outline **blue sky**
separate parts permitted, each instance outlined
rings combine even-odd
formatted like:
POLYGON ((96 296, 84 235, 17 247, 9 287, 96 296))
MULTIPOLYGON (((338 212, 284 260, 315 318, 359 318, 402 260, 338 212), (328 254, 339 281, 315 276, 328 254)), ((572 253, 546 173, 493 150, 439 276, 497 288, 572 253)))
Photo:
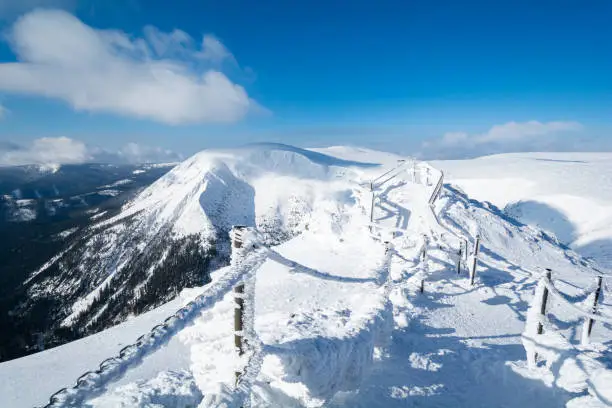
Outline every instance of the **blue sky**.
POLYGON ((128 142, 186 154, 209 147, 229 146, 258 141, 273 141, 308 146, 354 144, 433 157, 462 157, 516 150, 611 150, 612 110, 612 3, 606 0, 474 1, 260 1, 256 2, 163 0, 5 0, 0 6, 0 24, 5 33, 0 49, 0 140, 31 148, 40 138, 62 138, 61 149, 66 149, 66 138, 80 144, 119 152, 128 142))

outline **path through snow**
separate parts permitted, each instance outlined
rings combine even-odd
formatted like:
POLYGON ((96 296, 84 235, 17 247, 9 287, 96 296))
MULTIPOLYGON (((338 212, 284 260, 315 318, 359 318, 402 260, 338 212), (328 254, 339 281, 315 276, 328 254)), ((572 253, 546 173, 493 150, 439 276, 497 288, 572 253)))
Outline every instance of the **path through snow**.
MULTIPOLYGON (((265 353, 262 368, 252 391, 252 405, 260 407, 513 407, 560 407, 577 395, 525 373, 525 352, 520 338, 537 281, 538 268, 551 267, 561 290, 577 302, 584 301, 595 277, 578 256, 545 234, 510 219, 494 207, 474 201, 450 186, 445 187, 434 214, 427 203, 436 181, 432 170, 422 166, 415 178, 409 165, 394 178, 377 186, 373 225, 369 225, 370 192, 358 186, 380 173, 380 169, 361 169, 362 180, 351 180, 353 188, 350 199, 319 201, 299 236, 271 250, 269 258, 257 273, 255 289, 255 327, 265 353), (458 276, 456 266, 460 238, 472 239, 477 231, 482 237, 482 249, 475 286, 470 286, 465 265, 458 276), (425 267, 418 262, 424 242, 429 256, 425 267), (418 293, 421 277, 425 277, 425 294, 418 293), (382 242, 390 241, 388 252, 382 242)), ((104 395, 90 402, 90 406, 148 406, 167 403, 180 407, 232 407, 234 376, 246 363, 238 357, 233 343, 234 300, 231 291, 210 309, 201 313, 168 344, 104 395)), ((550 304, 551 318, 569 340, 576 343, 582 320, 553 299, 550 304)), ((612 332, 610 325, 596 324, 593 341, 609 344, 612 332)), ((604 296, 603 312, 612 315, 610 301, 604 296)), ((226 273, 226 269, 218 271, 212 281, 226 273)), ((396 164, 394 155, 387 164, 396 164)))

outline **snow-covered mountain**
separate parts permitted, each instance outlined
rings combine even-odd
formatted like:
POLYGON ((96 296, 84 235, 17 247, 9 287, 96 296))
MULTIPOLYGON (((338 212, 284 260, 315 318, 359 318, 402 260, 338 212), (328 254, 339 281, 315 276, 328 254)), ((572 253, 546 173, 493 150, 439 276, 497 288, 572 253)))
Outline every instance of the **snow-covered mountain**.
POLYGON ((89 227, 72 233, 65 241, 64 248, 31 273, 24 284, 25 297, 10 313, 18 321, 39 322, 47 344, 52 345, 106 328, 171 300, 185 287, 201 286, 209 281, 209 272, 227 264, 229 257, 228 232, 232 225, 256 226, 264 233, 269 244, 282 242, 308 228, 312 213, 325 208, 341 216, 341 200, 350 200, 348 181, 347 173, 359 173, 360 169, 377 165, 347 161, 318 153, 282 145, 262 144, 229 151, 204 151, 183 162, 138 195, 115 215, 95 214, 89 227))
MULTIPOLYGON (((17 357, 26 353, 39 342, 40 333, 48 326, 46 306, 24 319, 10 312, 29 298, 23 285, 29 275, 65 249, 66 242, 73 241, 73 233, 77 235, 101 217, 116 213, 120 207, 144 188, 169 171, 172 165, 148 165, 77 164, 60 166, 26 166, 0 167, 0 235, 7 239, 0 239, 0 337, 0 360, 17 357)), ((48 342, 53 345, 53 340, 49 338, 48 342)))
POLYGON ((543 230, 523 223, 492 204, 475 200, 452 183, 444 185, 435 201, 440 172, 434 167, 391 154, 347 147, 305 150, 282 145, 258 145, 236 150, 202 152, 182 163, 135 198, 116 215, 100 219, 64 254, 32 275, 28 293, 39 299, 65 298, 64 307, 56 317, 66 327, 102 327, 127 318, 125 323, 69 344, 0 365, 0 405, 22 407, 45 403, 50 395, 112 355, 128 355, 118 367, 123 378, 88 396, 81 407, 133 406, 242 407, 241 395, 256 407, 403 407, 407 406, 526 407, 606 407, 612 402, 610 347, 612 313, 607 276, 590 344, 580 344, 584 318, 589 316, 597 274, 588 261, 543 230), (237 355, 233 329, 235 305, 231 288, 241 267, 254 261, 222 267, 229 260, 228 229, 236 223, 255 227, 262 232, 256 251, 257 275, 249 275, 245 302, 251 306, 244 330, 251 360, 237 355), (527 365, 524 333, 531 335, 527 325, 540 310, 534 298, 541 290, 543 269, 551 268, 556 292, 550 294, 547 315, 539 320, 545 333, 537 336, 540 365, 527 365), (173 325, 166 340, 139 341, 138 353, 124 348, 186 303, 185 325, 173 325), (478 235, 481 248, 473 286, 466 275, 474 259, 465 256, 464 238, 471 255, 478 235), (245 370, 243 384, 235 390, 235 372, 245 370), (130 315, 151 309, 136 318, 130 315))

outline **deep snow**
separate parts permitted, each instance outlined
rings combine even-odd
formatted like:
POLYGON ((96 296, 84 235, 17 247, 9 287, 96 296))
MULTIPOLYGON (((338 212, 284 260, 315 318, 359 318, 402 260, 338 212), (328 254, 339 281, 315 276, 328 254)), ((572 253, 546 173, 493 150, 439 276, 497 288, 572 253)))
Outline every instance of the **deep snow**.
POLYGON ((508 213, 526 223, 537 226, 555 235, 563 243, 569 245, 582 255, 596 259, 603 267, 612 268, 612 153, 516 153, 490 156, 469 160, 431 162, 434 166, 446 171, 449 180, 477 200, 488 201, 501 208, 506 208, 508 213))
MULTIPOLYGON (((254 322, 257 341, 262 341, 263 363, 252 387, 251 401, 254 406, 404 407, 409 406, 523 407, 602 406, 610 391, 610 344, 612 326, 596 322, 590 346, 579 346, 583 317, 558 297, 551 296, 547 325, 542 342, 552 338, 563 339, 556 363, 529 368, 523 343, 528 313, 543 268, 552 268, 554 285, 573 303, 586 310, 595 279, 594 271, 576 254, 540 230, 520 223, 494 206, 475 201, 451 185, 446 185, 433 210, 427 204, 440 174, 436 169, 395 155, 363 149, 339 147, 307 151, 282 145, 260 145, 234 151, 204 152, 186 161, 144 192, 128 211, 150 211, 151 220, 174 216, 178 231, 201 230, 212 222, 239 223, 244 215, 274 210, 288 217, 296 210, 301 216, 292 220, 300 235, 273 249, 254 279, 254 322), (457 274, 457 253, 461 239, 467 238, 472 249, 476 233, 483 237, 474 287, 469 285, 465 261, 457 274), (371 198, 367 182, 400 165, 375 186, 373 225, 369 225, 371 198), (205 213, 219 199, 228 201, 224 214, 205 213), (586 374, 576 362, 588 361, 599 369, 586 374), (427 253, 426 264, 418 263, 424 247, 427 253), (244 193, 255 195, 245 207, 244 193), (418 292, 424 278, 424 294, 418 292)), ((234 372, 246 363, 233 351, 233 294, 229 292, 211 308, 202 310, 187 327, 100 396, 88 402, 89 406, 240 406, 233 390, 234 372)), ((54 390, 73 383, 79 373, 92 368, 196 296, 207 292, 207 287, 182 292, 181 298, 105 332, 32 356, 0 365, 0 405, 18 407, 42 404, 54 390)), ((612 317, 612 303, 606 294, 599 312, 612 317)), ((215 272, 212 287, 230 274, 231 267, 215 272)), ((609 293, 609 279, 603 292, 609 293)))

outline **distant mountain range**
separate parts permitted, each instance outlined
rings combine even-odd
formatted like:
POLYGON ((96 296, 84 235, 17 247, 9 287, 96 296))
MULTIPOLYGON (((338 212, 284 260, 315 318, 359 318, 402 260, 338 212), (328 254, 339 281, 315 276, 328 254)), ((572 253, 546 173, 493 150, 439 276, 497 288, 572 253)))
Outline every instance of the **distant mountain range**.
MULTIPOLYGON (((31 352, 53 324, 49 317, 59 299, 50 299, 32 305, 26 278, 59 253, 95 221, 116 213, 131 198, 171 169, 175 164, 148 165, 81 164, 83 165, 42 166, 38 165, 7 167, 0 167, 0 234, 4 237, 0 241, 0 360, 13 358, 31 352), (25 305, 33 306, 26 312, 25 305)), ((64 340, 50 339, 50 344, 64 340)))

